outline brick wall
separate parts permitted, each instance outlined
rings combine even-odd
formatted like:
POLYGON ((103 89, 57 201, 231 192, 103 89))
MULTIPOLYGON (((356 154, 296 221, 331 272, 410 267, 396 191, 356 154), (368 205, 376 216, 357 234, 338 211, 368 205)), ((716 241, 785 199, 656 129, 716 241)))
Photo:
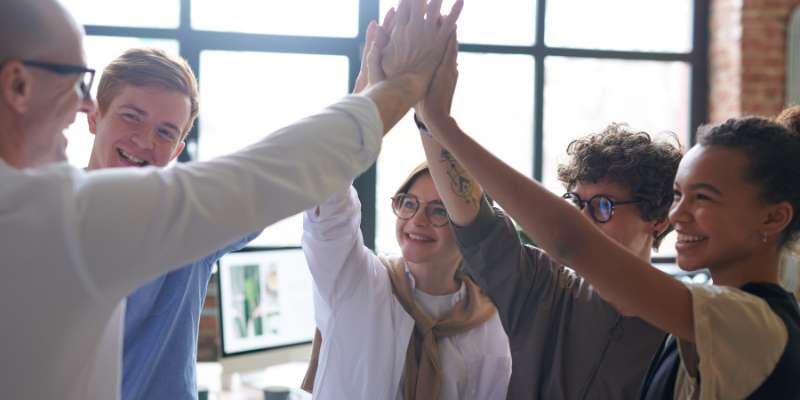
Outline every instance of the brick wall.
POLYGON ((749 115, 773 116, 781 111, 785 102, 787 27, 792 11, 800 5, 800 0, 712 0, 710 31, 710 65, 709 122, 718 122, 734 116, 749 115))

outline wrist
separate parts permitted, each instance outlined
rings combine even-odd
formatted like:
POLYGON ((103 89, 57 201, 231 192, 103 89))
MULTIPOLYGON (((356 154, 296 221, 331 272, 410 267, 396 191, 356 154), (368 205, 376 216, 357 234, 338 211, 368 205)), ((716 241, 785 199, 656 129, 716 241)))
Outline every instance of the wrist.
POLYGON ((425 136, 432 139, 434 137, 433 136, 430 132, 425 124, 418 116, 417 112, 414 112, 413 117, 413 119, 421 135, 425 136))
POLYGON ((458 125, 454 118, 449 115, 442 115, 436 116, 426 117, 425 121, 425 125, 429 131, 433 131, 445 134, 459 129, 458 125))

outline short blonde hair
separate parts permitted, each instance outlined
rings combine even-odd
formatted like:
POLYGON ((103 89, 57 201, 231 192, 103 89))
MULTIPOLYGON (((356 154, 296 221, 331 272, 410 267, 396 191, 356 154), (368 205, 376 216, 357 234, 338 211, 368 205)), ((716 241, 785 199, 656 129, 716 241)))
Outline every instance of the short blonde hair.
POLYGON ((111 62, 104 70, 98 86, 97 102, 101 113, 106 112, 112 101, 117 96, 124 85, 128 85, 140 87, 149 87, 153 86, 176 91, 187 96, 190 101, 190 116, 189 120, 181 133, 181 140, 183 140, 191 128, 199 112, 198 87, 196 77, 184 58, 169 55, 161 49, 151 48, 133 48, 126 51, 120 56, 111 62))

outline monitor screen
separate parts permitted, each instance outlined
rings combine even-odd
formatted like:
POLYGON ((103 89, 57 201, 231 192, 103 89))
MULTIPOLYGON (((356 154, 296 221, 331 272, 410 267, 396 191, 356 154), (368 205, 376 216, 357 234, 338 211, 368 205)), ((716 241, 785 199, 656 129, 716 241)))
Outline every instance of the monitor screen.
POLYGON ((312 288, 312 279, 302 249, 286 249, 245 251, 228 254, 219 260, 219 290, 220 332, 223 357, 311 342, 315 329, 312 288))

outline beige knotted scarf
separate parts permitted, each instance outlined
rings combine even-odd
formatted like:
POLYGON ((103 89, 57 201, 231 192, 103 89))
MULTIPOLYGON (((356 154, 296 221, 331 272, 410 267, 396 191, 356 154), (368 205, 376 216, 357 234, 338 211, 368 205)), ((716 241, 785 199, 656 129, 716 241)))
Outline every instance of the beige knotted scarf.
MULTIPOLYGON (((438 398, 441 390, 443 372, 440 363, 437 340, 442 338, 454 336, 472 329, 484 323, 494 315, 496 309, 489 299, 469 277, 460 273, 456 276, 466 285, 466 295, 438 320, 432 319, 415 303, 403 258, 380 258, 386 267, 392 284, 393 293, 404 309, 415 320, 415 326, 408 345, 403 374, 403 400, 429 400, 438 398)), ((322 338, 318 329, 314 338, 311 361, 301 387, 308 392, 312 392, 319 359, 319 354, 322 338)))

